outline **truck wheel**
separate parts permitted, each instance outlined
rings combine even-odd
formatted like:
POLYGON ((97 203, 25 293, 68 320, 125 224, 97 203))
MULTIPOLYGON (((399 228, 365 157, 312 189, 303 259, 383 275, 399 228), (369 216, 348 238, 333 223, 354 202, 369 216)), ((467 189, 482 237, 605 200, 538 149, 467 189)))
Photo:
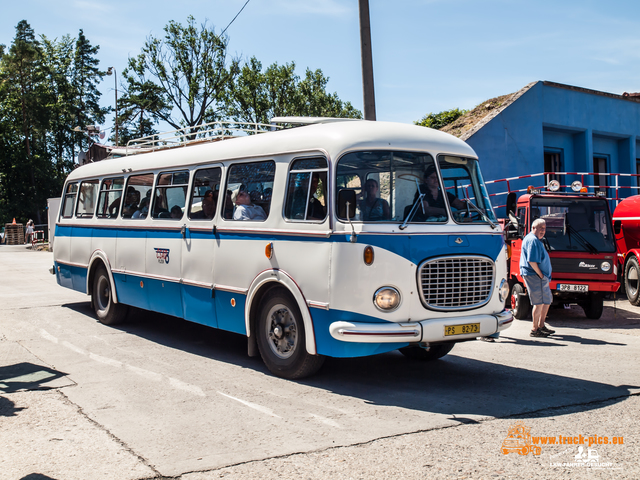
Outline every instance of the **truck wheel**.
POLYGON ((598 294, 590 294, 588 299, 579 305, 582 307, 587 318, 592 319, 598 319, 602 316, 603 310, 603 296, 598 294))
POLYGON ((319 370, 326 357, 319 355, 311 355, 306 351, 305 329, 301 313, 295 301, 284 288, 276 288, 266 295, 260 306, 257 333, 257 341, 260 354, 267 368, 276 376, 289 379, 299 379, 311 375, 319 370))
POLYGON ((523 295, 524 289, 521 284, 517 283, 513 285, 511 292, 511 304, 514 317, 520 320, 528 318, 530 313, 531 308, 529 299, 527 295, 523 295))
POLYGON ((426 348, 415 346, 404 347, 398 350, 406 357, 414 360, 429 361, 436 360, 445 356, 453 349, 455 343, 444 343, 446 344, 433 345, 426 348))
POLYGON ((112 296, 112 289, 110 280, 106 268, 102 265, 96 269, 93 283, 92 298, 92 304, 97 317, 100 322, 106 325, 115 325, 123 322, 127 316, 128 310, 128 306, 114 302, 112 296))
POLYGON ((626 264, 624 275, 624 287, 628 299, 630 303, 636 306, 640 305, 640 290, 639 286, 640 268, 636 257, 631 257, 626 264))

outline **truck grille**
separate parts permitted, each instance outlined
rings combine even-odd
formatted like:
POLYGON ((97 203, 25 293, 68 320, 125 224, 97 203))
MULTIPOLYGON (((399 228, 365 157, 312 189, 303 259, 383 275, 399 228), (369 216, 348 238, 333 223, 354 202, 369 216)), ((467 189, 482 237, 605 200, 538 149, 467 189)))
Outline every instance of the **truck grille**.
POLYGON ((438 310, 456 310, 477 308, 487 303, 490 299, 494 282, 495 268, 494 263, 485 257, 442 257, 427 261, 420 265, 418 271, 418 279, 422 301, 427 308, 438 310))

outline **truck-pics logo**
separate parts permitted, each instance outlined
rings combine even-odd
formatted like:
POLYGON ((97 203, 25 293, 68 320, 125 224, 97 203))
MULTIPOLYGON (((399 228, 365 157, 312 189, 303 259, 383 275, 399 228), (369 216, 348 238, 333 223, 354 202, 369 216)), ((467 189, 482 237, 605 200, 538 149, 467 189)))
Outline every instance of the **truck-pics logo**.
POLYGON ((163 263, 168 264, 170 259, 169 258, 170 249, 162 248, 154 248, 158 262, 158 263, 162 264, 163 263))
POLYGON ((516 452, 521 455, 526 455, 530 453, 537 455, 541 455, 541 447, 532 444, 532 438, 530 434, 530 427, 528 427, 522 422, 517 422, 508 428, 508 436, 503 440, 501 449, 503 454, 507 455, 512 452, 516 452))

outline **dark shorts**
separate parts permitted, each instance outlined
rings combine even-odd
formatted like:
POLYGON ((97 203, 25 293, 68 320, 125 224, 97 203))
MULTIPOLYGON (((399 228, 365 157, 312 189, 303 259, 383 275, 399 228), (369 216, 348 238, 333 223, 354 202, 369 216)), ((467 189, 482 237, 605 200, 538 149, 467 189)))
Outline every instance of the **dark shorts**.
POLYGON ((550 305, 552 302, 552 293, 549 285, 549 281, 546 277, 540 278, 536 275, 527 275, 523 276, 527 289, 531 305, 550 305))

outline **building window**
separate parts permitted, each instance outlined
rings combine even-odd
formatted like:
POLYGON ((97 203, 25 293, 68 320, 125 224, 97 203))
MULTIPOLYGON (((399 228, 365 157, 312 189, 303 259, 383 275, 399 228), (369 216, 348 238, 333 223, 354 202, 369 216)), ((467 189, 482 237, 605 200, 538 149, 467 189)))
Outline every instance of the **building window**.
POLYGON ((545 149, 544 156, 544 172, 547 173, 546 178, 546 185, 552 180, 558 180, 561 185, 565 183, 564 179, 559 177, 558 175, 554 175, 551 173, 559 172, 563 172, 562 159, 562 149, 545 149))
MULTIPOLYGON (((640 159, 636 159, 636 174, 638 174, 638 176, 636 178, 636 183, 639 188, 640 186, 640 159)), ((636 195, 638 192, 639 191, 636 191, 636 195)))

